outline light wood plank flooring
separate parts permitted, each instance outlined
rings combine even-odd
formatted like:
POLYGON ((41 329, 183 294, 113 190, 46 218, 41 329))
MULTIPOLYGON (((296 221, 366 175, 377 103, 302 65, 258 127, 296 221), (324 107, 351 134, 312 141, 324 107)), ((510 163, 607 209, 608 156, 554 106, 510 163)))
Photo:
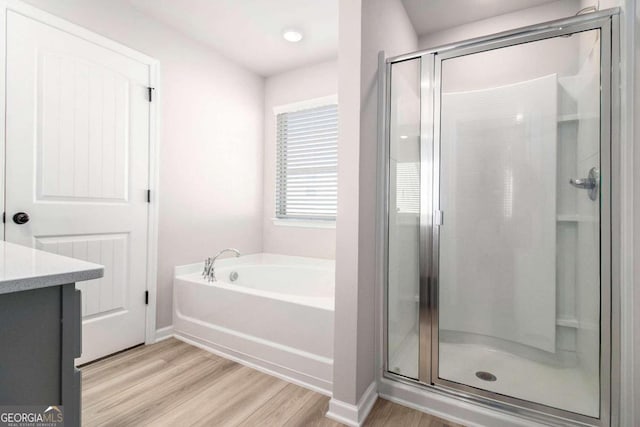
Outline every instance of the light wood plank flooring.
MULTIPOLYGON (((91 364, 82 368, 82 421, 85 426, 318 426, 341 426, 324 416, 330 398, 212 354, 174 339, 169 339, 150 346, 142 346, 91 364)), ((454 425, 441 420, 379 398, 367 421, 367 426, 416 426, 445 427, 454 425)))

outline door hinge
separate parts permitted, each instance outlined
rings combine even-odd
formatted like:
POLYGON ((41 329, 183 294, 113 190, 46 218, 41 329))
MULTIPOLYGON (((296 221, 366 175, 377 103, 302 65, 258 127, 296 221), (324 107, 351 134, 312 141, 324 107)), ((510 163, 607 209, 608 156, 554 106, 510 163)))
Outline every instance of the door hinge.
POLYGON ((6 212, 3 212, 2 217, 2 223, 6 223, 6 212))
POLYGON ((150 87, 148 87, 148 100, 149 102, 153 102, 153 93, 155 89, 156 88, 150 87))
POLYGON ((149 291, 145 291, 145 305, 148 305, 149 303, 149 291))
POLYGON ((151 203, 151 191, 149 188, 147 191, 147 203, 151 203))

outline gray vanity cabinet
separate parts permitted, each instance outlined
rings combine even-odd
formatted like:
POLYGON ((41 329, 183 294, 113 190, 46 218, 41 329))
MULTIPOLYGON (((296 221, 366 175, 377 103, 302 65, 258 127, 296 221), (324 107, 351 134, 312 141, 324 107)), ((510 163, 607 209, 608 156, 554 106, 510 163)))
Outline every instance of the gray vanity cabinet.
MULTIPOLYGON (((75 368, 73 360, 81 355, 81 293, 69 279, 86 280, 101 277, 103 273, 101 266, 80 261, 74 264, 67 258, 25 248, 27 252, 17 247, 18 253, 25 254, 37 252, 36 261, 46 261, 47 267, 38 277, 38 271, 31 271, 32 276, 12 273, 16 271, 15 265, 11 266, 0 264, 0 283, 0 406, 11 405, 30 405, 63 406, 65 426, 80 426, 80 402, 81 384, 80 371, 75 368), (59 270, 47 276, 58 257, 64 259, 59 270)), ((34 260, 7 257, 15 262, 29 262, 34 260)), ((1 243, 0 252, 7 249, 7 243, 1 243)))

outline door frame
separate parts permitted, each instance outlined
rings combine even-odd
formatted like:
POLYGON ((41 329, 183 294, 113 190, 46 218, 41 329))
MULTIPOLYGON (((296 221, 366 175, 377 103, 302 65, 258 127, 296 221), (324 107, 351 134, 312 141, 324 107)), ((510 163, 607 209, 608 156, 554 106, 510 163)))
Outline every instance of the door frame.
POLYGON ((537 421, 574 422, 600 426, 617 425, 620 414, 621 359, 620 330, 621 255, 619 249, 622 235, 620 187, 624 178, 619 171, 622 160, 620 156, 620 91, 612 89, 620 87, 619 10, 615 8, 560 20, 548 22, 426 50, 388 58, 379 64, 379 82, 384 83, 379 102, 382 120, 378 153, 381 157, 378 168, 383 177, 378 226, 380 267, 378 271, 381 291, 379 300, 382 353, 380 363, 381 377, 410 385, 419 385, 428 390, 537 421), (601 233, 601 311, 601 349, 607 349, 601 356, 601 412, 600 419, 583 416, 514 398, 502 398, 493 393, 483 393, 472 387, 462 386, 437 378, 437 302, 437 279, 438 227, 433 224, 434 210, 438 208, 439 140, 440 65, 443 59, 560 36, 590 29, 601 29, 601 69, 602 95, 600 143, 603 179, 610 179, 611 185, 601 193, 602 200, 609 200, 602 205, 601 224, 608 226, 601 233), (432 213, 421 213, 420 232, 420 252, 428 256, 427 260, 420 259, 420 344, 419 379, 414 380, 389 371, 387 355, 388 221, 389 179, 388 157, 390 106, 390 81, 392 63, 421 59, 421 84, 434 90, 421 91, 421 102, 434 103, 421 111, 433 110, 433 128, 427 127, 428 136, 424 134, 425 115, 421 116, 421 151, 428 151, 426 158, 433 158, 433 175, 420 181, 429 185, 421 189, 421 197, 433 200, 432 213), (607 43, 610 48, 603 48, 607 43))
MULTIPOLYGON (((149 67, 149 84, 153 89, 153 100, 149 104, 149 188, 151 196, 148 208, 146 271, 146 290, 149 294, 148 303, 145 307, 145 344, 153 344, 156 339, 157 279, 159 188, 159 176, 160 104, 161 97, 160 82, 160 64, 158 60, 61 18, 18 0, 0 0, 0 20, 4 28, 0 33, 0 81, 4 82, 0 87, 0 117, 6 118, 6 74, 7 16, 9 11, 25 16, 115 52, 129 57, 149 67)), ((4 118, 0 125, 0 204, 5 212, 5 181, 6 127, 4 118)), ((5 240, 5 226, 0 228, 0 240, 5 240)))

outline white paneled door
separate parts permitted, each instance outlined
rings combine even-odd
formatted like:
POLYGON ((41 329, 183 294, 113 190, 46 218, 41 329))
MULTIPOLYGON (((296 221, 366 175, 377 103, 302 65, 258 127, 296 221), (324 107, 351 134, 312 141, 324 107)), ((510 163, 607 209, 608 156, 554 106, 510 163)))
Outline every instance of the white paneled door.
POLYGON ((9 241, 105 265, 105 277, 76 285, 82 290, 83 332, 83 353, 78 364, 145 342, 145 304, 148 214, 150 105, 148 97, 149 65, 56 28, 10 11, 7 17, 7 82, 5 239, 9 241))

